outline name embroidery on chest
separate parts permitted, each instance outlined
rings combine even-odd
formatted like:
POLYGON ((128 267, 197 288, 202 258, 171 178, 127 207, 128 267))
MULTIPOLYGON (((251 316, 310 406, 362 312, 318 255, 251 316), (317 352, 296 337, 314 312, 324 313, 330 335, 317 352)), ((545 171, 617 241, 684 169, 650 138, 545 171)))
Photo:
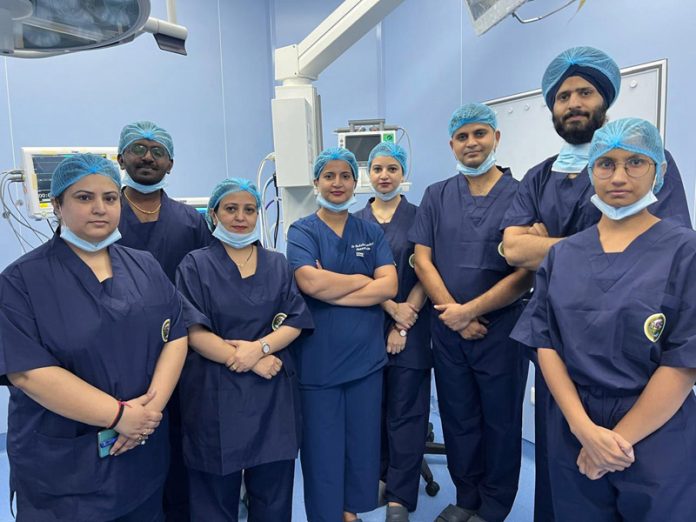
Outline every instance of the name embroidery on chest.
POLYGON ((355 252, 356 257, 365 257, 365 254, 370 252, 374 246, 374 242, 370 242, 368 243, 362 243, 351 245, 351 249, 355 252))

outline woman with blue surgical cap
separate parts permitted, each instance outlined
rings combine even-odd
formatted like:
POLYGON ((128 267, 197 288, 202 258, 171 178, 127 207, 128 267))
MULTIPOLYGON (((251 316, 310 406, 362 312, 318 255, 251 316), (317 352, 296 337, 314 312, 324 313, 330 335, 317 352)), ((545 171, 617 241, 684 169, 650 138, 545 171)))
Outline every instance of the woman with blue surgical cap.
POLYGON ((385 314, 384 332, 388 361, 384 376, 381 475, 386 484, 385 499, 388 503, 386 521, 403 522, 408 520, 408 512, 416 510, 421 467, 428 429, 430 390, 430 376, 432 365, 429 329, 429 306, 425 306, 426 296, 414 270, 414 246, 406 237, 415 220, 417 206, 412 204, 401 194, 407 160, 406 151, 399 145, 383 141, 370 152, 368 163, 370 180, 375 195, 356 216, 381 226, 395 259, 399 283, 397 296, 381 304, 385 314))
POLYGON ((589 153, 589 172, 596 194, 591 200, 603 214, 598 224, 555 245, 536 274, 535 292, 512 336, 537 350, 539 363, 555 402, 550 405, 547 424, 552 493, 555 515, 564 522, 629 520, 633 522, 664 520, 683 521, 692 520, 696 487, 696 471, 693 465, 696 434, 696 398, 691 390, 696 380, 696 308, 692 305, 696 287, 696 232, 674 222, 656 217, 647 208, 659 198, 667 161, 658 129, 644 120, 629 118, 611 122, 594 134, 589 153))
POLYGON ((512 176, 510 169, 497 166, 495 154, 500 137, 495 114, 489 106, 469 102, 454 112, 449 123, 450 146, 455 157, 457 174, 427 187, 408 238, 415 244, 415 270, 437 312, 433 312, 430 323, 435 377, 449 472, 456 489, 456 502, 446 506, 437 517, 436 522, 502 522, 509 514, 517 492, 521 458, 522 399, 528 364, 518 343, 508 337, 521 312, 521 298, 531 286, 531 273, 509 266, 503 254, 500 224, 516 193, 519 183, 512 176))
POLYGON ((200 313, 188 339, 191 347, 180 383, 184 457, 189 477, 191 519, 204 521, 237 521, 242 473, 249 500, 248 521, 291 521, 294 460, 298 453, 300 424, 297 384, 293 362, 286 347, 299 336, 303 329, 312 329, 313 323, 284 256, 261 247, 257 221, 261 197, 255 185, 244 178, 223 179, 214 189, 208 204, 208 220, 215 239, 210 246, 189 253, 178 267, 176 277, 178 288, 200 313))
POLYGON ((395 297, 397 290, 397 276, 388 242, 379 226, 348 214, 348 208, 355 202, 354 193, 358 177, 358 166, 354 155, 346 149, 332 148, 323 151, 315 160, 314 175, 319 211, 293 223, 288 232, 288 259, 314 318, 316 328, 313 335, 301 338, 293 347, 299 378, 303 417, 303 436, 301 452, 307 519, 311 522, 355 521, 357 513, 371 511, 377 507, 380 458, 380 422, 383 368, 387 360, 384 339, 384 316, 380 304, 395 297))
POLYGON ((182 299, 151 254, 114 244, 120 236, 117 226, 120 214, 120 177, 117 167, 110 160, 88 154, 78 154, 64 159, 52 174, 51 197, 61 225, 53 239, 12 263, 0 274, 0 299, 6 319, 0 331, 0 374, 5 383, 11 383, 7 448, 12 473, 11 490, 17 494, 17 520, 34 522, 90 520, 111 521, 162 520, 162 492, 169 459, 167 415, 163 413, 181 371, 186 353, 186 329, 182 320, 182 299))

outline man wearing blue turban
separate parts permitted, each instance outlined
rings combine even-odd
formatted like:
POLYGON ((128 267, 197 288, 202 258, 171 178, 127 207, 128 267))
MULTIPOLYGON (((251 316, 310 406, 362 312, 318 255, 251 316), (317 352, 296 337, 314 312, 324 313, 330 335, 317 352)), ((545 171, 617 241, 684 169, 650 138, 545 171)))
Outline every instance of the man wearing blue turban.
MULTIPOLYGON (((558 155, 548 158, 528 171, 521 183, 516 197, 506 213, 501 225, 504 230, 504 250, 507 262, 512 265, 536 271, 552 245, 595 224, 600 220, 601 212, 590 202, 594 192, 587 169, 591 141, 595 131, 605 124, 607 111, 619 95, 621 75, 617 64, 602 51, 589 47, 575 47, 564 51, 551 61, 544 74, 542 82, 542 92, 547 105, 551 111, 554 127, 565 143, 558 155)), ((536 467, 535 522, 554 520, 546 449, 545 412, 550 395, 538 366, 535 375, 535 449, 536 467)), ((656 195, 657 201, 650 206, 651 213, 662 218, 671 218, 691 228, 691 222, 680 173, 671 155, 666 150, 667 168, 663 185, 656 195)), ((531 356, 536 365, 536 353, 531 356)))
MULTIPOLYGON (((191 207, 169 198, 164 189, 167 184, 167 177, 174 164, 174 144, 169 132, 150 121, 139 121, 125 126, 121 132, 118 150, 118 161, 125 174, 123 178, 123 202, 119 230, 122 235, 121 244, 133 248, 151 252, 159 263, 170 280, 174 283, 176 268, 188 252, 207 246, 213 240, 203 216, 191 207)), ((176 521, 188 521, 188 482, 182 456, 180 416, 178 393, 174 393, 167 407, 170 417, 171 463, 164 494, 164 507, 167 522, 176 521)))

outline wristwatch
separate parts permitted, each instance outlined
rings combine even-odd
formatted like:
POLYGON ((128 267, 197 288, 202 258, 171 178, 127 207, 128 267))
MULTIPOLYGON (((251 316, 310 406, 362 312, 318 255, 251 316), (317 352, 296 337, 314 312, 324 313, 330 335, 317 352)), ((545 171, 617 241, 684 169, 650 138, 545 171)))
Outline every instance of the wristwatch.
POLYGON ((403 329, 399 329, 398 332, 401 337, 406 337, 407 335, 407 331, 403 329))
POLYGON ((262 352, 264 355, 268 355, 270 352, 271 348, 269 344, 263 339, 259 339, 260 345, 261 343, 262 352))

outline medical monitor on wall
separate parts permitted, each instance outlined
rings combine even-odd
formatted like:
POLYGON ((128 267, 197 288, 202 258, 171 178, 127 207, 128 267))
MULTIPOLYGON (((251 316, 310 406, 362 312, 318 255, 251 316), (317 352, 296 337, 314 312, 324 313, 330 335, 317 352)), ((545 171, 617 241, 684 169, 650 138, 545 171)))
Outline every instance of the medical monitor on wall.
POLYGON ((23 175, 23 186, 27 210, 27 214, 34 219, 47 219, 53 216, 53 210, 50 200, 50 189, 52 173, 60 162, 67 157, 80 153, 91 153, 112 160, 117 164, 117 147, 22 147, 23 175))
POLYGON ((528 0, 463 0, 470 14, 476 35, 481 35, 508 16, 528 0))

